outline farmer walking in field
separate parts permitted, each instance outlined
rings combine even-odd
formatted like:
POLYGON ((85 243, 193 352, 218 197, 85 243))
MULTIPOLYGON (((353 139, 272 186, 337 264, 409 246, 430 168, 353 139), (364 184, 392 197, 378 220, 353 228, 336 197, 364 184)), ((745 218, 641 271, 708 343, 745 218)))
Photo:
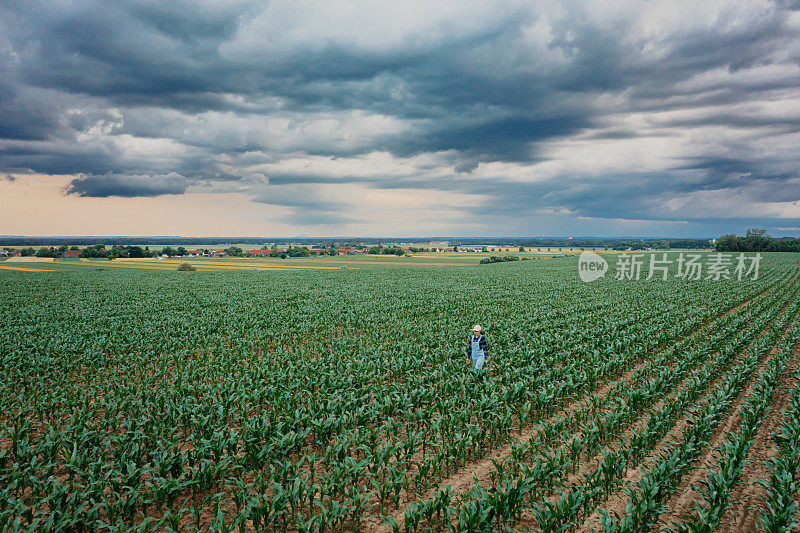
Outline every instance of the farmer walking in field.
POLYGON ((481 333, 481 326, 476 324, 473 328, 473 334, 470 338, 466 351, 467 357, 471 359, 474 369, 480 371, 488 359, 488 351, 485 337, 481 333))

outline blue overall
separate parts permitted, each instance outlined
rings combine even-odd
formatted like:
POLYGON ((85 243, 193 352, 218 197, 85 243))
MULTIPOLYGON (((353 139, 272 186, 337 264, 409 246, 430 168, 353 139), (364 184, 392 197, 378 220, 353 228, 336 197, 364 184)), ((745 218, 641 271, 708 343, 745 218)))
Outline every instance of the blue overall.
POLYGON ((484 351, 480 349, 480 336, 475 338, 474 334, 470 339, 471 351, 471 356, 473 365, 476 370, 480 370, 484 364, 485 360, 485 355, 484 351))

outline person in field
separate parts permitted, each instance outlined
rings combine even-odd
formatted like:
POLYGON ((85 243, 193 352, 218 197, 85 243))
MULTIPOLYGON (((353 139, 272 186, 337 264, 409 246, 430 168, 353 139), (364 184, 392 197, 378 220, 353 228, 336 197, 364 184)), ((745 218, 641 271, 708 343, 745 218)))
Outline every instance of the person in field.
POLYGON ((481 370, 488 359, 488 353, 487 344, 485 336, 481 334, 481 326, 476 324, 473 328, 473 334, 469 339, 469 343, 466 349, 467 358, 470 358, 475 370, 481 370))

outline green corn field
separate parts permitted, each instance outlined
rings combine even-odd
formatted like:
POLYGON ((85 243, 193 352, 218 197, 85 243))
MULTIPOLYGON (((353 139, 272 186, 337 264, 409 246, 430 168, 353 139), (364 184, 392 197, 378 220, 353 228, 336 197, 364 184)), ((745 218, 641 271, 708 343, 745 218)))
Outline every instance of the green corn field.
POLYGON ((576 256, 501 263, 315 270, 213 271, 57 269, 46 272, 0 270, 0 531, 290 531, 294 532, 691 531, 800 531, 800 264, 793 254, 765 254, 757 280, 680 279, 580 281, 576 256), (489 363, 480 373, 473 372, 464 351, 473 324, 480 323, 489 343, 489 363))

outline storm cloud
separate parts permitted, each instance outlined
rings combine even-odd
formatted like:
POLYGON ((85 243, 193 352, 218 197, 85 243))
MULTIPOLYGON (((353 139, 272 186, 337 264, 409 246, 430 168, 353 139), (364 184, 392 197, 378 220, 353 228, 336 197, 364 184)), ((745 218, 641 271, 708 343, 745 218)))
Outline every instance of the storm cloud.
POLYGON ((68 186, 67 193, 88 197, 147 197, 171 194, 181 194, 185 192, 187 187, 187 180, 182 176, 176 173, 151 176, 143 175, 135 175, 131 176, 119 175, 81 176, 72 180, 68 186))
POLYGON ((634 226, 617 221, 642 222, 645 231, 705 235, 726 227, 736 231, 762 218, 777 234, 800 225, 800 13, 796 3, 784 1, 713 2, 647 1, 621 2, 424 2, 182 1, 58 2, 9 0, 0 4, 0 175, 24 174, 72 175, 62 194, 84 197, 147 197, 193 193, 246 194, 256 204, 280 208, 280 219, 304 228, 365 228, 391 211, 397 215, 399 233, 404 233, 402 215, 412 202, 478 234, 554 235, 561 222, 548 225, 542 220, 585 220, 564 228, 590 234, 602 220, 605 233, 629 233, 634 226))

